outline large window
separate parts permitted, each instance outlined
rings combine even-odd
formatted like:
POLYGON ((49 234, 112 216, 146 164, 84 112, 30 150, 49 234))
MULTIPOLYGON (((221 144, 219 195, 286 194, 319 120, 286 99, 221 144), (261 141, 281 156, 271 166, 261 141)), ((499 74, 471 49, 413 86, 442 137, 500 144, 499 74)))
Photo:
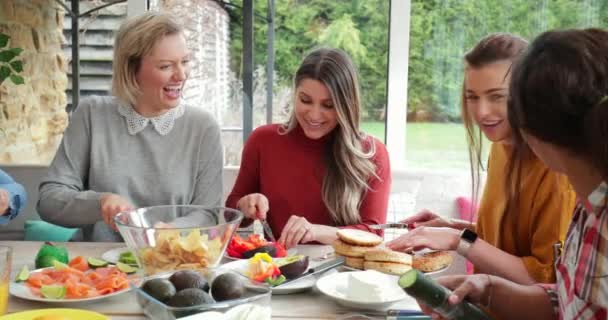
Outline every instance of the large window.
MULTIPOLYGON (((269 40, 274 41, 273 101, 271 122, 285 122, 290 114, 292 106, 292 78, 303 57, 314 48, 324 46, 335 47, 345 50, 353 59, 359 70, 363 112, 362 117, 362 130, 384 141, 384 122, 386 114, 386 88, 388 45, 388 29, 389 1, 381 0, 355 1, 334 1, 314 0, 302 1, 275 1, 274 26, 274 39, 268 38, 267 1, 254 1, 254 81, 253 104, 253 128, 268 123, 266 100, 266 67, 268 55, 267 45, 269 40)), ((234 79, 241 80, 243 67, 243 29, 242 0, 235 0, 226 6, 230 16, 230 69, 234 79)), ((223 125, 233 129, 242 125, 242 93, 240 82, 236 81, 232 87, 232 97, 239 101, 229 112, 224 114, 223 125)), ((240 161, 240 145, 233 139, 242 140, 240 131, 224 134, 226 146, 234 148, 227 150, 227 165, 238 165, 240 161)))
POLYGON ((452 170, 466 170, 468 166, 467 146, 464 129, 460 117, 460 100, 463 77, 463 67, 462 58, 465 52, 484 36, 493 32, 510 32, 531 39, 543 31, 557 28, 604 27, 608 21, 608 0, 543 0, 539 1, 517 0, 504 1, 496 0, 411 0, 408 93, 407 109, 408 113, 406 152, 407 166, 413 168, 452 170))

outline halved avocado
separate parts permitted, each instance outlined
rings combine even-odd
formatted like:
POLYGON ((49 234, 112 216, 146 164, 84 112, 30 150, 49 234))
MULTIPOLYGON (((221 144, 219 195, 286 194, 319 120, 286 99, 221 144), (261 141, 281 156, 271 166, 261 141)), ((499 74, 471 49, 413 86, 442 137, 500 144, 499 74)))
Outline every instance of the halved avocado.
POLYGON ((279 271, 280 269, 282 275, 289 279, 295 278, 302 274, 308 269, 309 263, 309 257, 301 255, 293 256, 282 260, 287 262, 287 263, 279 266, 279 271))
POLYGON ((276 247, 272 245, 265 245, 242 253, 243 258, 244 258, 248 259, 252 257, 257 253, 267 253, 272 257, 276 257, 277 251, 276 252, 276 247))

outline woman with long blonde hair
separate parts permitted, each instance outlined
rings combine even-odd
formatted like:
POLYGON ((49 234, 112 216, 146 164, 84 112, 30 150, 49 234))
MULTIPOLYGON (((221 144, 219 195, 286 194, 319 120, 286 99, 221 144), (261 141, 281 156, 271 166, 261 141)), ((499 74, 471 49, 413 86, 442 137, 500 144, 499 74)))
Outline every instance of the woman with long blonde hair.
POLYGON ((357 75, 354 65, 346 53, 336 49, 316 49, 304 59, 294 77, 294 109, 287 124, 272 124, 259 127, 249 137, 243 151, 241 165, 236 183, 226 202, 226 206, 242 210, 247 218, 267 220, 274 234, 280 235, 279 242, 289 248, 301 243, 316 242, 328 244, 335 240, 337 228, 343 227, 370 230, 367 225, 385 222, 391 178, 389 160, 385 146, 379 141, 361 132, 359 128, 361 110, 357 75))

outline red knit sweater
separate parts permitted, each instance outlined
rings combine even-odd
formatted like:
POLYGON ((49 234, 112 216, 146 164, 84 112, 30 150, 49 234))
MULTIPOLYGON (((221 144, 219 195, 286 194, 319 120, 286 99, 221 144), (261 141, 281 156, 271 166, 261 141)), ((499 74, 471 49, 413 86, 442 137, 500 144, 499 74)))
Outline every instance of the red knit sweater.
MULTIPOLYGON (((236 208, 237 203, 243 196, 253 193, 261 193, 269 199, 269 209, 267 220, 274 234, 278 238, 291 215, 304 216, 310 223, 335 226, 322 199, 322 184, 325 170, 324 153, 334 135, 329 134, 318 140, 308 139, 299 126, 286 135, 278 134, 280 125, 274 124, 257 128, 248 139, 243 150, 241 165, 235 185, 226 202, 227 207, 236 208)), ((373 158, 379 179, 374 177, 368 182, 371 189, 365 195, 360 208, 361 224, 344 227, 373 231, 366 225, 385 223, 391 182, 389 158, 385 147, 379 140, 369 137, 375 141, 376 153, 373 158)))

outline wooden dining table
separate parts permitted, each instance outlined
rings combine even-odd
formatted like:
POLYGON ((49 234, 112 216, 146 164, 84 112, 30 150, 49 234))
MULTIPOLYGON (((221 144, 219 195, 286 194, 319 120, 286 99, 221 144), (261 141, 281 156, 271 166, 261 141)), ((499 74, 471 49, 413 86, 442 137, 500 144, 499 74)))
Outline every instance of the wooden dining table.
MULTIPOLYGON (((271 299, 272 319, 385 319, 386 311, 355 310, 341 306, 320 292, 316 288, 301 293, 282 295, 273 295, 271 299)), ((126 320, 147 319, 137 301, 135 292, 131 291, 115 296, 88 302, 50 303, 32 301, 10 296, 8 306, 8 314, 27 310, 47 308, 73 308, 90 310, 104 314, 114 320, 126 320)), ((0 241, 0 245, 5 245, 13 248, 12 274, 11 281, 24 265, 28 266, 30 270, 34 269, 34 258, 43 242, 17 241, 0 241)), ((101 257, 104 252, 117 248, 124 247, 125 243, 114 243, 68 242, 63 244, 68 250, 71 257, 80 255, 88 257, 101 257)), ((330 246, 318 245, 299 245, 296 249, 299 254, 307 255, 313 260, 320 259, 334 250, 330 246)), ((392 309, 419 309, 418 305, 409 297, 392 305, 392 309)), ((459 271, 447 269, 446 273, 455 273, 459 271)), ((461 268, 454 264, 449 268, 461 268)))

